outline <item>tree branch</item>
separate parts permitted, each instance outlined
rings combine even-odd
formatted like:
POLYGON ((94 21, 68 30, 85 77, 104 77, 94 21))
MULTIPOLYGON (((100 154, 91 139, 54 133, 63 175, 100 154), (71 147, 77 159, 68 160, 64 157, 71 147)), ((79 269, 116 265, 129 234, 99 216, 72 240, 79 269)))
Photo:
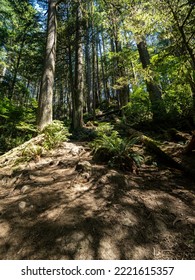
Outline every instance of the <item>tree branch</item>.
POLYGON ((190 10, 189 10, 188 14, 183 22, 184 23, 180 26, 183 28, 186 22, 189 18, 194 8, 194 6, 191 6, 190 10))

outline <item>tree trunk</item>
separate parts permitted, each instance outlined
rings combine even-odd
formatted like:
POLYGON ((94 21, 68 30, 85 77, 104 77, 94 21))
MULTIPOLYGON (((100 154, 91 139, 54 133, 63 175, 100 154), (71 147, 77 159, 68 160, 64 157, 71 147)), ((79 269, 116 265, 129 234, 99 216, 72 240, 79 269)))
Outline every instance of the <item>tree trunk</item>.
POLYGON ((41 83, 39 99, 38 114, 37 118, 38 128, 41 130, 43 130, 45 126, 51 123, 53 119, 53 90, 55 70, 56 51, 57 31, 56 7, 57 2, 56 0, 48 0, 48 10, 47 33, 47 37, 45 57, 44 68, 41 83))
MULTIPOLYGON (((106 103, 109 107, 110 101, 110 95, 108 87, 108 80, 106 76, 107 71, 106 66, 106 62, 104 65, 103 61, 102 48, 100 40, 100 36, 99 39, 99 44, 100 60, 101 65, 102 77, 103 87, 104 97, 106 101, 106 103)), ((102 32, 101 30, 101 36, 103 47, 104 45, 103 30, 102 32)), ((105 53, 104 48, 103 49, 103 53, 105 53)))
MULTIPOLYGON (((89 20, 88 18, 86 29, 87 27, 86 33, 86 37, 85 54, 85 59, 86 63, 85 64, 86 82, 86 93, 87 109, 88 113, 91 113, 92 111, 91 103, 92 95, 92 82, 91 69, 92 71, 91 65, 90 48, 90 33, 91 25, 89 20)), ((88 8, 89 10, 89 7, 88 8)))
MULTIPOLYGON (((161 119, 165 116, 166 112, 163 102, 162 97, 162 93, 159 86, 158 86, 154 80, 154 74, 151 72, 145 80, 151 103, 153 116, 153 119, 156 121, 163 120, 161 119)), ((146 42, 144 38, 139 38, 142 39, 137 42, 137 46, 139 54, 143 69, 145 69, 149 68, 150 63, 150 59, 147 47, 146 42)))
MULTIPOLYGON (((121 59, 120 54, 122 51, 121 43, 117 38, 115 42, 116 46, 116 53, 120 55, 117 56, 117 64, 118 78, 125 78, 125 66, 124 68, 122 57, 121 59)), ((120 108, 121 109, 125 106, 127 105, 129 97, 129 91, 128 84, 123 84, 125 85, 121 85, 121 87, 118 91, 118 95, 120 108)))
POLYGON ((15 88, 16 83, 17 79, 18 72, 21 60, 23 51, 26 38, 27 30, 30 25, 31 24, 27 24, 23 32, 22 38, 19 51, 16 63, 16 68, 15 66, 14 72, 13 79, 10 92, 9 94, 9 98, 12 99, 14 94, 15 88))
POLYGON ((75 64, 75 84, 73 103, 73 129, 78 129, 83 127, 83 60, 82 39, 82 14, 81 3, 79 3, 77 8, 76 29, 76 43, 75 64))

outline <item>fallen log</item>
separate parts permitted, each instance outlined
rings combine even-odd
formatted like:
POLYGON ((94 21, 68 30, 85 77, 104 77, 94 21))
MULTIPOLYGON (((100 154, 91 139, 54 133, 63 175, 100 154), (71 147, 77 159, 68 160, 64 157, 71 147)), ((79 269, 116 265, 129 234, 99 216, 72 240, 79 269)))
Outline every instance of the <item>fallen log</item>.
POLYGON ((195 178, 195 170, 191 169, 180 162, 177 161, 164 151, 162 149, 160 146, 156 141, 140 132, 128 126, 126 126, 126 132, 132 137, 138 137, 140 140, 148 150, 148 151, 157 156, 158 160, 159 160, 163 163, 172 168, 174 168, 181 171, 187 175, 193 178, 195 178))
POLYGON ((183 172, 184 174, 193 178, 195 178, 195 170, 191 169, 180 162, 179 162, 174 159, 164 151, 156 144, 154 140, 144 135, 141 136, 142 141, 145 145, 147 147, 157 156, 159 160, 160 160, 164 163, 170 167, 174 168, 183 172))

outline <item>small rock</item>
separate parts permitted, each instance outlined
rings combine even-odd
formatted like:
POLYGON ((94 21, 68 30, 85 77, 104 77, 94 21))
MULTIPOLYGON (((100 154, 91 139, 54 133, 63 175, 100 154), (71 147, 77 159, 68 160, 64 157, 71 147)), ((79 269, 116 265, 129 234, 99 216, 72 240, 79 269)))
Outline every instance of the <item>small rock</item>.
POLYGON ((81 177, 85 179, 89 180, 90 176, 90 174, 86 172, 82 174, 81 173, 81 177))
POLYGON ((104 177, 103 175, 99 181, 100 184, 105 184, 109 182, 108 178, 105 174, 104 177))
POLYGON ((86 172, 91 171, 92 167, 90 163, 87 161, 81 161, 83 162, 79 162, 76 167, 76 170, 80 172, 84 172, 85 171, 86 172))
POLYGON ((25 186, 22 187, 21 190, 22 193, 26 193, 30 191, 30 186, 25 185, 25 186))
POLYGON ((89 189, 89 186, 85 184, 81 184, 83 183, 79 184, 78 183, 74 185, 74 190, 75 188, 76 192, 83 192, 89 189))
POLYGON ((124 189, 129 187, 129 185, 128 181, 124 175, 122 175, 119 173, 115 171, 110 171, 107 175, 109 182, 111 182, 111 183, 116 185, 117 187, 122 188, 124 189))
POLYGON ((24 210, 26 208, 27 204, 26 202, 22 201, 19 203, 19 208, 20 210, 24 210))

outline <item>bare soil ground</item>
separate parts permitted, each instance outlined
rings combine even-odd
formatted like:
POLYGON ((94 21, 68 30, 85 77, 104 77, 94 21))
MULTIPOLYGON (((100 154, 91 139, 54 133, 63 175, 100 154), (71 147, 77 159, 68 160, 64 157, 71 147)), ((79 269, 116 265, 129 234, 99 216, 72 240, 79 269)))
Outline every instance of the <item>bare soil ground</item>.
POLYGON ((160 165, 152 164, 148 165, 144 164, 139 168, 137 174, 125 173, 110 169, 106 166, 95 164, 92 160, 89 149, 85 145, 76 143, 64 143, 62 147, 54 150, 47 156, 28 163, 15 166, 4 162, 0 169, 0 259, 65 259, 69 260, 90 259, 109 259, 113 260, 118 259, 195 259, 195 182, 177 170, 160 165))

